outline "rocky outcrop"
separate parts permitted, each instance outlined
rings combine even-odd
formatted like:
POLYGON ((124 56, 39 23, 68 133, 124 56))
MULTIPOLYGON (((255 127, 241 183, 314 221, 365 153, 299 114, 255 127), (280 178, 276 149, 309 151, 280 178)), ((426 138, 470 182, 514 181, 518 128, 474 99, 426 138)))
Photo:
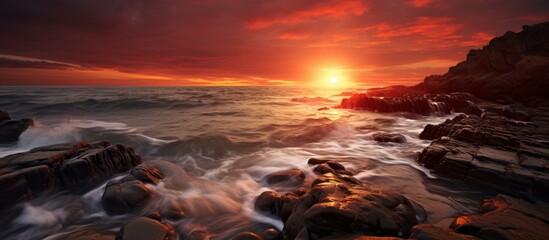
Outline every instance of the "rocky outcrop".
POLYGON ((10 116, 7 112, 0 110, 0 144, 12 144, 18 141, 19 136, 29 127, 34 125, 33 120, 28 118, 17 120, 12 120, 10 116))
POLYGON ((427 125, 420 135, 421 139, 437 139, 420 154, 418 162, 440 174, 456 178, 477 185, 481 185, 505 193, 517 196, 529 196, 549 200, 549 128, 544 111, 539 111, 537 116, 531 118, 530 122, 517 121, 488 112, 482 117, 461 115, 437 125, 427 125))
POLYGON ((151 199, 152 193, 145 185, 145 183, 154 184, 158 183, 163 176, 156 167, 148 165, 139 165, 131 170, 129 175, 119 180, 113 180, 107 183, 104 193, 101 200, 101 204, 107 213, 111 215, 129 213, 142 207, 151 199))
POLYGON ((477 214, 457 216, 448 228, 441 228, 426 224, 417 226, 412 229, 410 239, 422 239, 426 240, 435 239, 465 239, 469 240, 474 239, 497 240, 502 239, 512 239, 539 240, 546 239, 549 234, 549 206, 545 203, 532 203, 515 198, 503 195, 499 195, 492 199, 485 200, 481 206, 477 214))
POLYGON ((359 180, 347 175, 326 173, 313 182, 310 191, 300 190, 282 195, 272 192, 264 192, 255 200, 255 208, 260 211, 275 215, 285 222, 283 233, 285 239, 317 239, 337 234, 360 234, 376 236, 407 236, 410 228, 417 224, 414 210, 410 202, 402 195, 385 192, 363 185, 359 180))
POLYGON ((177 239, 174 228, 171 224, 163 223, 157 220, 146 217, 139 217, 129 222, 122 227, 119 234, 121 240, 147 239, 148 240, 173 240, 177 239))
POLYGON ((370 111, 382 113, 401 112, 406 112, 423 115, 430 115, 434 114, 443 115, 449 114, 452 112, 458 112, 476 115, 482 115, 482 110, 474 104, 475 99, 472 95, 465 93, 452 93, 450 94, 435 94, 413 95, 406 95, 399 97, 374 97, 367 94, 358 94, 354 95, 349 98, 342 99, 340 107, 344 108, 370 111))
POLYGON ((0 199, 0 206, 6 207, 20 200, 31 198, 35 195, 46 190, 86 184, 103 180, 115 174, 127 171, 142 162, 141 158, 135 154, 132 148, 127 148, 122 145, 115 145, 105 142, 90 144, 84 142, 76 144, 59 144, 36 148, 27 152, 15 154, 0 158, 0 187, 2 195, 0 199))
POLYGON ((529 26, 524 26, 520 33, 508 32, 502 36, 492 39, 488 45, 478 50, 471 50, 468 54, 466 60, 449 69, 446 74, 439 76, 429 76, 415 88, 428 92, 469 92, 480 98, 508 103, 516 101, 535 106, 549 105, 549 22, 529 26))

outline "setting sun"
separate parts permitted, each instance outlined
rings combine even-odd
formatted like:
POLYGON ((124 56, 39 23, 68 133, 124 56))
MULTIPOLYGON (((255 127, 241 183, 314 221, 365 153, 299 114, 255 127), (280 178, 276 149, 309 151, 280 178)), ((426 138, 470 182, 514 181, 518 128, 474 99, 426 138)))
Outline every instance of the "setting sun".
POLYGON ((333 84, 337 84, 338 82, 338 78, 334 76, 330 77, 330 82, 333 84))

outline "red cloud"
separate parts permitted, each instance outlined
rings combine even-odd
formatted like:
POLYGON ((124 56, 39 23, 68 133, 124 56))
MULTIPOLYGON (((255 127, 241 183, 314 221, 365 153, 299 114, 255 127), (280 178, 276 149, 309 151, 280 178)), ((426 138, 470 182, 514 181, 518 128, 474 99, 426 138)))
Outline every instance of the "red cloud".
POLYGON ((460 36, 455 33, 465 25, 462 24, 454 23, 452 18, 419 17, 412 23, 401 25, 392 25, 385 23, 379 24, 369 28, 370 29, 372 28, 376 30, 375 36, 380 39, 388 39, 398 37, 414 35, 419 35, 423 37, 423 40, 430 40, 434 39, 441 40, 460 38, 460 36))
POLYGON ((301 10, 269 18, 263 18, 252 20, 246 23, 246 27, 249 29, 261 29, 270 27, 276 25, 293 25, 310 21, 315 18, 326 16, 331 17, 344 17, 352 15, 357 16, 361 15, 369 9, 362 1, 343 1, 341 2, 330 2, 333 4, 318 4, 309 9, 301 10))
POLYGON ((411 5, 417 8, 426 6, 433 2, 433 0, 413 0, 406 2, 406 4, 411 5))

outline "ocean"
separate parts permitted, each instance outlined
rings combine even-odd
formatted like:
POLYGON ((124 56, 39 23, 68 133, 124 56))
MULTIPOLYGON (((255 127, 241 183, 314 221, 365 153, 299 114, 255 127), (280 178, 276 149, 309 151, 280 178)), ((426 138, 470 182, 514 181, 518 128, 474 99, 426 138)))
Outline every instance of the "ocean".
POLYGON ((87 228, 116 231, 131 218, 142 215, 158 206, 176 201, 182 204, 187 216, 184 220, 172 223, 178 232, 200 229, 207 229, 215 239, 225 239, 245 229, 267 225, 282 229, 282 221, 253 210, 253 199, 265 191, 271 190, 283 193, 295 190, 288 187, 267 185, 263 179, 267 174, 297 167, 306 173, 306 184, 317 178, 306 160, 313 158, 335 159, 353 172, 365 184, 400 193, 426 209, 417 216, 421 222, 432 223, 444 222, 458 213, 474 212, 485 195, 458 182, 435 175, 415 162, 415 157, 431 142, 418 139, 418 135, 428 123, 436 124, 454 116, 422 116, 401 113, 386 114, 335 108, 347 93, 361 89, 322 89, 291 87, 3 87, 0 91, 0 109, 9 112, 12 118, 34 118, 35 126, 25 131, 15 146, 0 146, 0 157, 50 144, 85 141, 89 142, 106 141, 131 147, 149 163, 171 171, 160 185, 146 185, 155 195, 154 201, 137 213, 114 216, 107 215, 99 204, 106 182, 92 189, 46 193, 28 202, 18 204, 18 209, 2 220, 3 239, 39 239, 69 231, 87 228), (404 134, 407 143, 381 143, 373 140, 372 135, 379 131, 404 134))

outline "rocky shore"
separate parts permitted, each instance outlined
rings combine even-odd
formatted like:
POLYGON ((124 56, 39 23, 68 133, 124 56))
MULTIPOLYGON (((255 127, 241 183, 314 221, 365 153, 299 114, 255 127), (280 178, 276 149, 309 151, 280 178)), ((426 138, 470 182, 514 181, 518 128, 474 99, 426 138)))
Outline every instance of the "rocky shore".
MULTIPOLYGON (((524 28, 521 33, 508 33, 491 41, 484 49, 470 52, 465 62, 460 63, 445 75, 428 77, 423 83, 411 88, 401 87, 376 90, 366 94, 355 94, 341 102, 340 107, 381 113, 404 112, 421 115, 447 115, 461 113, 439 124, 428 124, 418 137, 433 142, 417 155, 417 162, 441 177, 455 179, 492 196, 482 202, 475 213, 461 214, 438 224, 425 224, 425 208, 401 194, 355 179, 353 170, 345 167, 342 160, 319 157, 308 159, 308 170, 316 175, 312 182, 306 181, 305 170, 293 167, 267 175, 261 180, 272 186, 283 186, 294 190, 287 192, 264 191, 253 202, 255 211, 282 221, 284 225, 281 231, 269 226, 260 231, 243 231, 235 233, 232 239, 256 239, 260 240, 291 239, 381 239, 546 239, 549 234, 549 96, 549 22, 524 28)), ((101 193, 100 206, 105 213, 114 218, 130 214, 136 215, 116 230, 98 231, 92 227, 59 233, 49 239, 211 239, 212 235, 206 230, 183 231, 175 228, 174 224, 186 218, 186 210, 178 205, 160 206, 144 214, 141 210, 155 198, 154 193, 147 187, 165 184, 165 173, 136 154, 132 148, 106 142, 91 143, 81 142, 46 146, 0 158, 0 210, 4 211, 15 204, 35 199, 41 195, 84 188, 93 188, 108 180, 101 193)), ((31 119, 12 120, 8 113, 0 111, 0 144, 15 144, 20 135, 34 123, 31 119)), ((373 135, 374 141, 404 144, 407 139, 401 134, 381 132, 373 135)), ((319 101, 323 99, 299 99, 293 101, 319 101)))

